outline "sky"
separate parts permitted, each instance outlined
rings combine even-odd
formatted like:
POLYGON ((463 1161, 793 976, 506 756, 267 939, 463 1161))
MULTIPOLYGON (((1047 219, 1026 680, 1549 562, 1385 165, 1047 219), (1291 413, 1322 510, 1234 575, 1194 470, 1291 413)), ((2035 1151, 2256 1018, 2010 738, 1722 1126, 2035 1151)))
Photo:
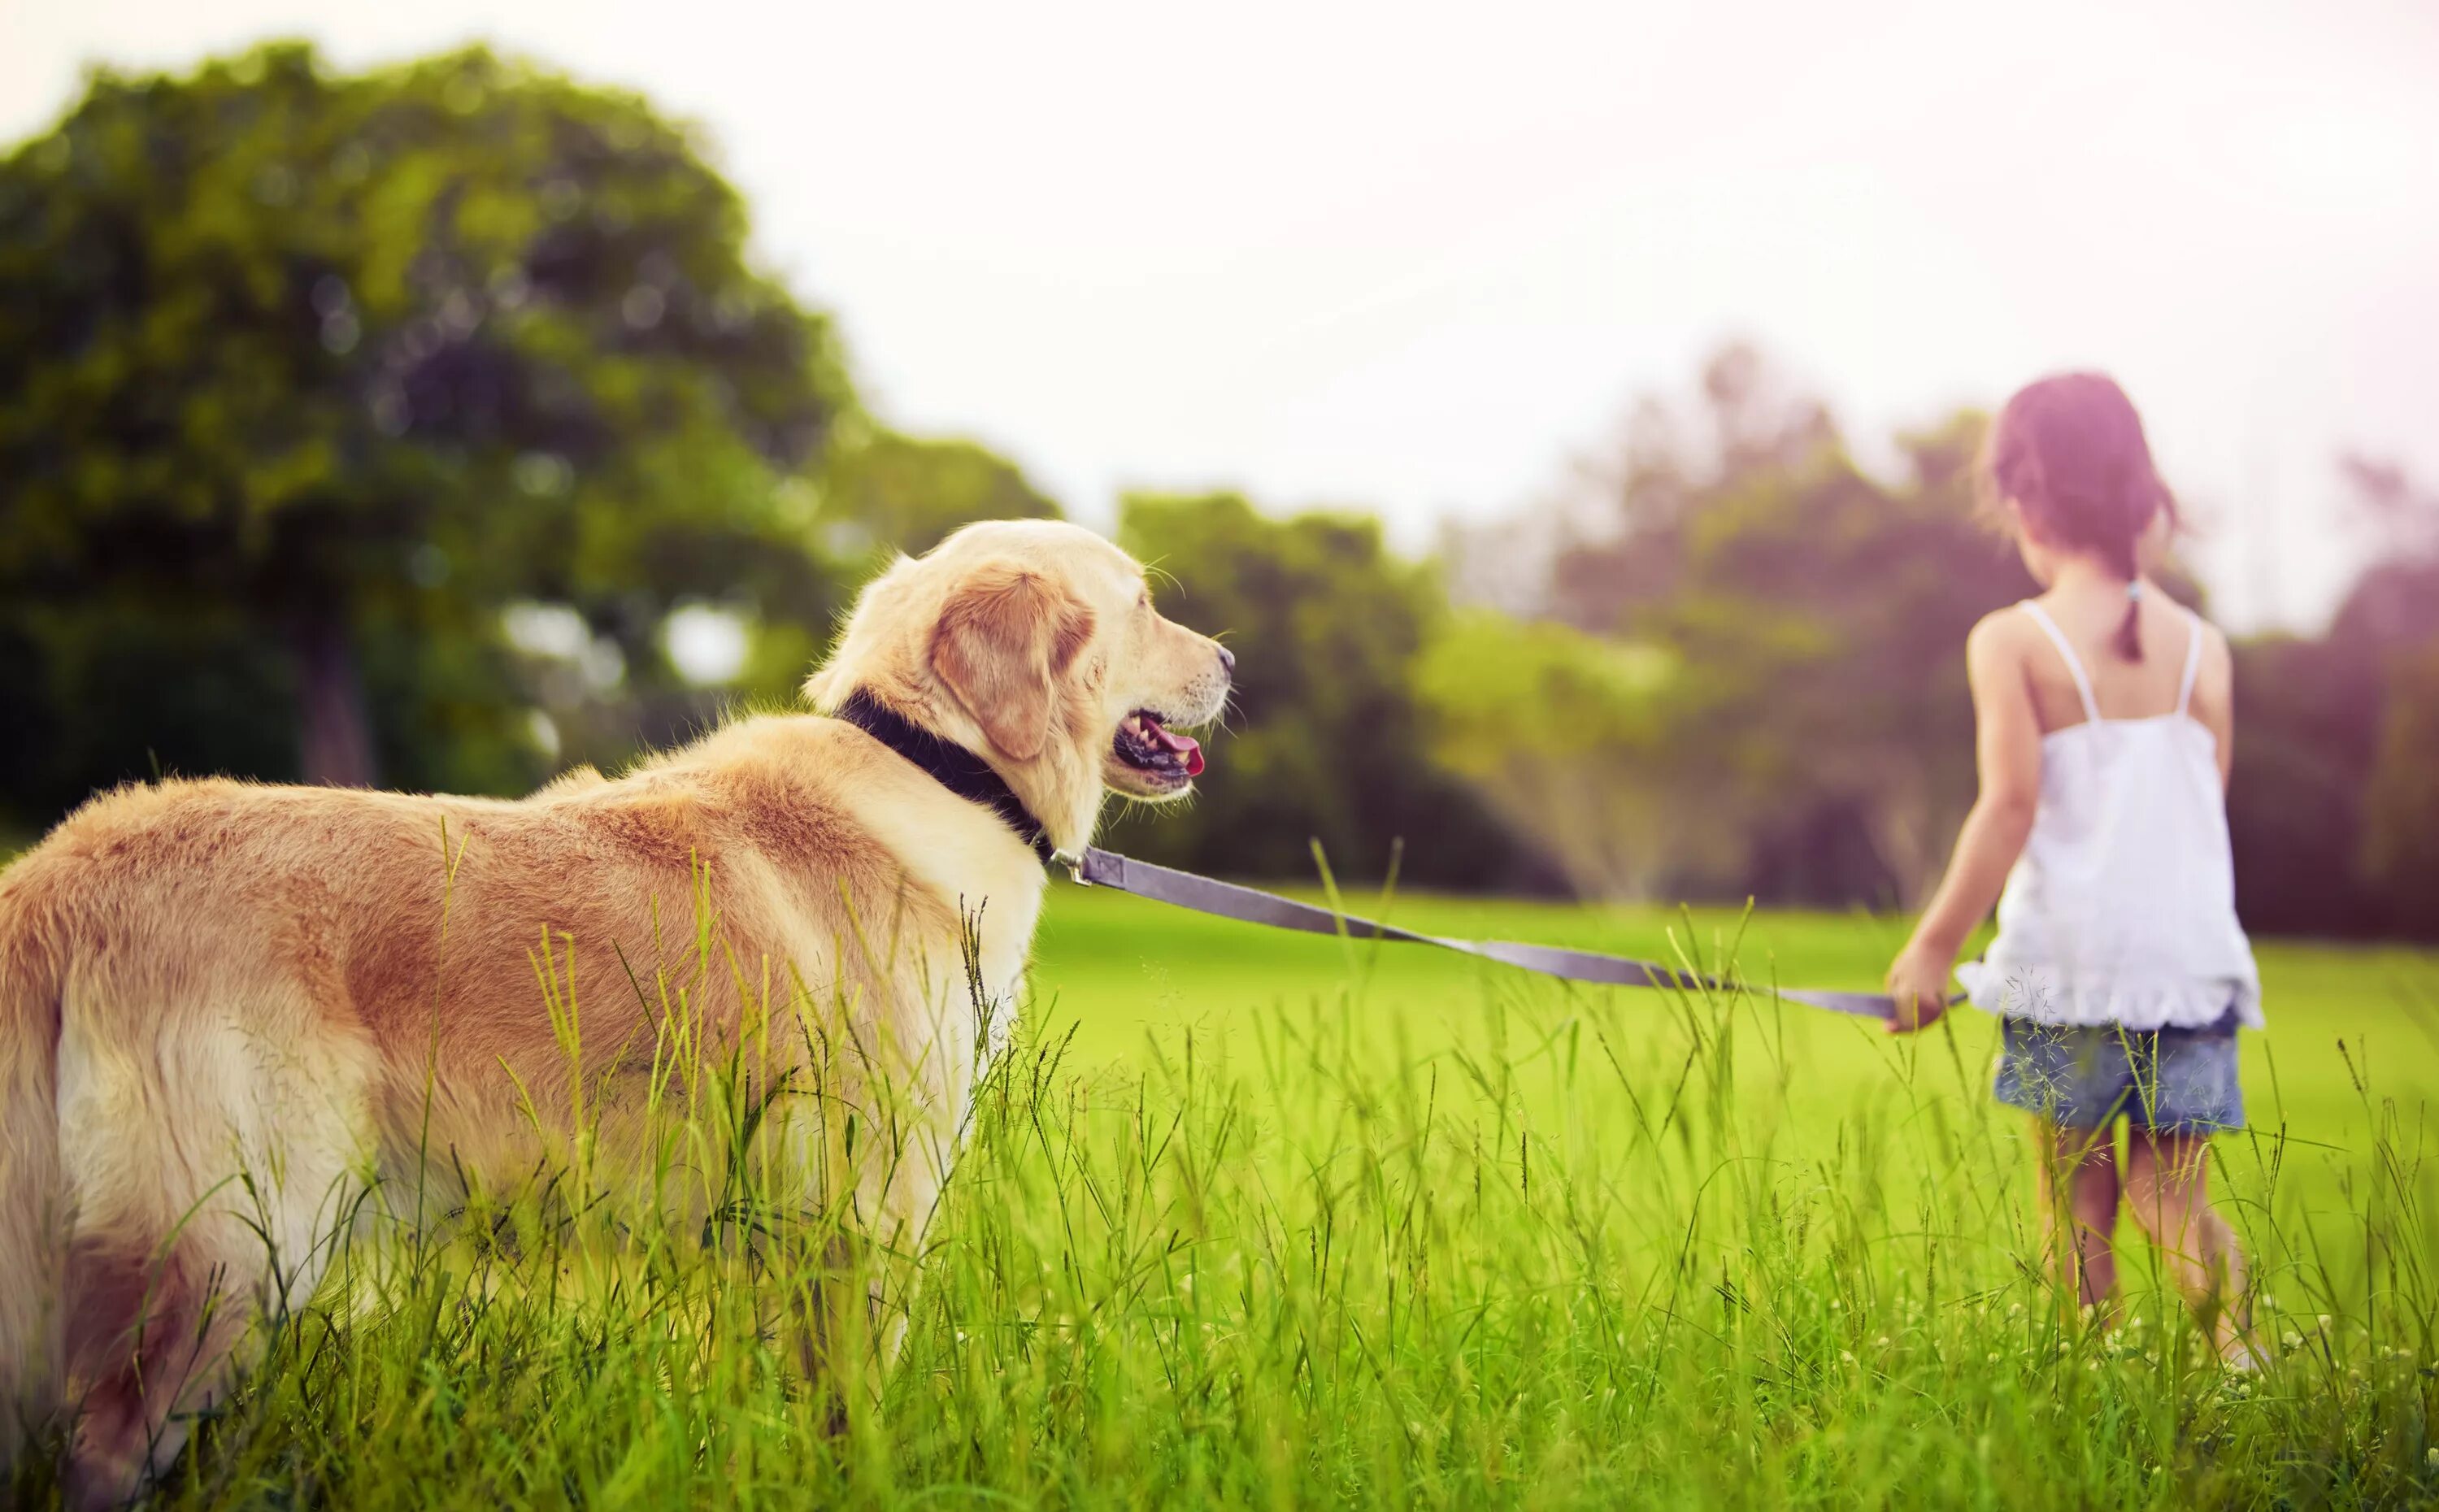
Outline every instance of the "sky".
POLYGON ((626 0, 0 0, 0 140, 42 131, 69 104, 87 63, 172 69, 271 37, 305 36, 349 68, 479 40, 589 80, 632 87, 700 127, 754 209, 757 258, 838 318, 867 399, 902 429, 974 436, 1013 458, 1081 519, 1107 522, 1120 489, 1240 487, 1268 507, 1376 508, 1403 547, 1428 549, 1440 518, 1496 519, 1551 497, 1573 458, 1599 450, 1636 394, 1684 388, 1707 350, 1747 337, 1826 400, 1868 463, 1886 461, 1885 436, 2068 365, 2110 370, 2143 407, 2163 469, 2199 521, 2191 549, 2231 624, 2311 629, 2327 615, 2360 550, 2335 458, 2351 448, 2439 478, 2439 8, 2420 0, 1965 3, 1376 6, 1243 0, 1233 6, 636 3, 626 0))

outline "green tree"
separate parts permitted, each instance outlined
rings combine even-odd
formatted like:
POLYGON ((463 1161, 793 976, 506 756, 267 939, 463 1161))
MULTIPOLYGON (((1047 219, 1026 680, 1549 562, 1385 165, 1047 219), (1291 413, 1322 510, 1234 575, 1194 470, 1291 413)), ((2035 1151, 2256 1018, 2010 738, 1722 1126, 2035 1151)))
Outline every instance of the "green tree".
POLYGON ((1913 900, 1936 880, 1946 846, 1975 793, 1972 709, 1964 673, 1963 643, 1975 620, 2034 589, 2012 551, 1974 522, 1968 470, 1979 424, 1968 415, 1905 443, 1911 474, 1893 488, 1863 475, 1839 448, 1825 447, 1801 465, 1742 473, 1743 481, 1714 498, 1687 530, 1683 569, 1671 594, 1635 619, 1642 632, 1666 641, 1703 673, 1700 694, 1682 703, 1675 738, 1704 755, 1691 796, 1748 837, 1740 890, 1804 901, 1913 900))
POLYGON ((831 449, 823 471, 819 509, 823 547, 841 560, 860 560, 889 550, 920 556, 962 525, 980 519, 1062 518, 1059 504, 1038 490, 1018 467, 976 443, 966 439, 917 437, 884 428, 859 426, 831 449))
POLYGON ((1118 540, 1169 583, 1163 605, 1188 625, 1221 635, 1238 656, 1233 712, 1195 806, 1139 827, 1123 826, 1115 842, 1149 858, 1242 876, 1311 876, 1314 840, 1346 877, 1380 878, 1402 840, 1404 875, 1425 885, 1486 888, 1512 881, 1522 862, 1515 846, 1462 784, 1434 765, 1414 683, 1419 656, 1446 604, 1432 572, 1393 556, 1372 516, 1310 512, 1281 520, 1262 515, 1241 496, 1133 494, 1122 501, 1118 540))
MULTIPOLYGON (((715 594, 779 617, 826 618, 837 593, 782 482, 811 463, 851 396, 827 324, 745 263, 743 207, 687 135, 630 95, 588 88, 475 50, 355 77, 329 72, 304 46, 275 45, 181 78, 98 76, 60 126, 0 162, 0 580, 12 637, 37 646, 63 677, 119 639, 138 638, 167 684, 208 650, 256 721, 285 721, 294 754, 209 752, 260 774, 365 783, 384 752, 416 775, 414 754, 449 732, 507 740, 520 712, 497 627, 502 605, 525 597, 573 605, 622 649, 631 678, 655 675, 660 618, 682 597, 715 594)), ((84 688, 9 689, 56 707, 84 688)))
POLYGON ((1754 479, 1786 476, 1837 447, 1840 439, 1825 406, 1783 376, 1751 345, 1737 341, 1722 347, 1704 364, 1691 407, 1649 394, 1631 406, 1611 452, 1576 464, 1569 495, 1557 501, 1562 545, 1552 565, 1545 599, 1548 614, 1596 632, 1628 629, 1641 610, 1678 592, 1694 529, 1712 505, 1754 479))
MULTIPOLYGON (((1647 398, 1632 409, 1614 458, 1579 469, 1576 495, 1555 504, 1558 528, 1518 529, 1516 540, 1556 539, 1540 591, 1518 603, 1620 647, 1665 653, 1668 673, 1609 715, 1589 714, 1587 730, 1534 749, 1530 775, 1512 769, 1487 792, 1585 886, 1631 894, 1736 896, 1821 903, 1911 898, 1935 879, 1947 840, 1973 796, 1972 720, 1961 649, 1974 620, 2032 588, 2011 551, 1975 523, 1968 474, 1981 422, 1968 414, 1902 441, 1908 475, 1885 484, 1857 468, 1821 405, 1738 345, 1706 365, 1691 406, 1647 398)), ((1540 646, 1581 674, 1602 663, 1599 649, 1544 639, 1540 646)), ((1433 679, 1443 720, 1464 690, 1433 679)), ((1550 667, 1520 645, 1519 667, 1550 667)))
POLYGON ((2433 656, 2439 654, 2439 499, 2394 465, 2350 456, 2340 463, 2374 553, 2322 636, 2270 635, 2235 646, 2236 738, 2229 808, 2242 916, 2254 930, 2359 936, 2387 931, 2439 937, 2439 912, 2427 881, 2439 832, 2430 823, 2433 656))
POLYGON ((1416 695, 1427 716, 1434 758, 1475 788, 1504 820, 1536 843, 1581 897, 1649 897, 1665 889, 1674 869, 1734 837, 1675 799, 1670 788, 1679 762, 1667 740, 1674 700, 1687 680, 1685 665, 1665 648, 1589 634, 1555 621, 1522 621, 1490 610, 1460 612, 1431 637, 1415 671, 1416 695))
MULTIPOLYGON (((860 412, 843 415, 814 479, 791 481, 781 491, 809 523, 806 532, 847 593, 897 554, 920 555, 965 524, 986 519, 1062 518, 1059 504, 1036 489, 1018 466, 971 440, 915 436, 881 426, 860 412)), ((792 703, 808 670, 827 647, 839 602, 828 606, 817 593, 792 613, 757 613, 751 604, 737 608, 749 632, 749 655, 725 694, 760 704, 792 703)), ((672 713, 700 720, 703 700, 672 700, 672 713)))
POLYGON ((2395 659, 2389 670, 2378 750, 2364 793, 2361 866, 2377 900, 2376 916, 2391 927, 2423 938, 2439 936, 2439 639, 2395 659))
POLYGON ((2239 687, 2239 729, 2259 720, 2260 708, 2303 703, 2306 706, 2271 726, 2307 777, 2261 805, 2288 845, 2271 887, 2301 876, 2320 883, 2311 898, 2277 898, 2309 918, 2308 928, 2348 934, 2393 931, 2439 938, 2439 781, 2432 753, 2439 738, 2439 493, 2423 488, 2400 466, 2350 455, 2340 461, 2362 524, 2369 526, 2377 554, 2349 591, 2323 639, 2300 649, 2313 663, 2264 687, 2260 678, 2239 687))
POLYGON ((2381 686, 2379 664, 2357 648, 2328 639, 2272 634, 2234 645, 2235 727, 2228 810, 2240 916, 2252 931, 2360 935, 2375 927, 2382 911, 2362 878, 2364 796, 2380 738, 2381 686))

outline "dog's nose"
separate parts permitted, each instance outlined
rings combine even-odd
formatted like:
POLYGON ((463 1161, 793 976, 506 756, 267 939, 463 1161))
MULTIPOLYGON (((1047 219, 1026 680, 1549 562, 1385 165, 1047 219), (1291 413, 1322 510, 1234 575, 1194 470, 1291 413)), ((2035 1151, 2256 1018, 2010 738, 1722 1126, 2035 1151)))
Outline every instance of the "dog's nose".
POLYGON ((1236 656, 1224 644, 1216 646, 1223 672, 1232 675, 1237 660, 1236 656))

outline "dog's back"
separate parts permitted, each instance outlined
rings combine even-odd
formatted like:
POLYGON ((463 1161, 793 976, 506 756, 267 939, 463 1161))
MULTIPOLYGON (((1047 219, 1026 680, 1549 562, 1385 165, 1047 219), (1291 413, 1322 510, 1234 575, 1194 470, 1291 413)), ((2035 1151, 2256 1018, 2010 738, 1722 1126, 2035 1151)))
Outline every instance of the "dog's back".
POLYGON ((1088 843, 1106 785, 1150 802, 1182 796, 1201 768, 1198 746, 1169 731, 1215 720, 1230 685, 1228 653, 1154 612, 1141 567, 1073 525, 1024 521, 970 526, 919 560, 900 561, 867 588, 810 689, 826 710, 865 700, 919 736, 811 715, 745 719, 614 781, 579 772, 518 803, 200 781, 125 789, 82 809, 0 881, 0 1382, 10 1422, 42 1423, 64 1386, 76 1395, 69 1494, 84 1503, 121 1500, 178 1452, 192 1414, 227 1385, 237 1329, 310 1294, 366 1183, 446 1167, 533 1170, 532 1141, 642 1090, 636 1072, 682 1059, 701 1071, 751 1039, 770 1054, 784 1039, 803 1063, 745 1068, 767 1090, 819 1063, 807 1104, 871 1133, 840 1158, 798 1147, 876 1252, 918 1255, 972 1093, 1019 983, 1046 885, 1041 853, 1088 843), (991 773, 1000 799, 968 792, 973 764, 991 773))
POLYGON ((960 978, 955 911, 917 887, 838 792, 845 782, 869 801, 877 784, 852 731, 806 717, 736 725, 615 783, 589 774, 512 803, 202 780, 131 787, 89 803, 0 878, 0 1389, 9 1459, 56 1416, 63 1385, 76 1393, 71 1496, 94 1503, 122 1499, 177 1451, 183 1421, 210 1399, 255 1302, 310 1295, 365 1183, 427 1159, 437 1169, 531 1167, 537 1126, 564 1124, 579 1086, 621 1055, 649 1067, 660 1024, 643 984, 671 983, 685 990, 706 1053, 738 1035, 757 982, 788 1012, 794 980, 858 983, 847 995, 923 1060, 927 1081, 965 1058, 924 1005, 960 978), (553 993, 582 1010, 582 1045, 565 1043, 546 1004, 553 993))

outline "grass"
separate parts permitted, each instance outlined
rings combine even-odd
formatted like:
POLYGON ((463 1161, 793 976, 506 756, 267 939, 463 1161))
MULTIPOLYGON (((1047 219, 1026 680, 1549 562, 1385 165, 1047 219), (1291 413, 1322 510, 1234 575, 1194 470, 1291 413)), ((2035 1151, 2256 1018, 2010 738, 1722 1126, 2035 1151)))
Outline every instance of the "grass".
MULTIPOLYGON (((1426 951, 1267 934, 1109 895, 1061 890, 1041 934, 1024 1029, 990 1084, 921 1272, 900 1356, 880 1385, 833 1396, 792 1378, 756 1243, 692 1227, 627 1228, 607 1244, 578 1202, 363 1257, 289 1328, 158 1499, 174 1507, 1090 1505, 2385 1506, 2439 1496, 2439 1250, 2429 1111, 2439 1081, 2439 957, 2271 944, 2261 951, 2273 1032, 2244 1046, 2253 1130, 2216 1145, 2225 1201, 2257 1262, 2256 1321, 2273 1358, 2255 1379, 2222 1373, 2136 1241, 2124 1242, 2127 1327, 2097 1332, 2063 1312, 2042 1276, 2023 1131, 1985 1093, 1995 1027, 1970 1012, 1920 1038, 1758 1001, 1577 989, 1426 951)), ((1898 925, 1862 917, 1692 916, 1402 898, 1400 922, 1659 954, 1677 944, 1794 984, 1868 986, 1898 940, 1898 925)))

